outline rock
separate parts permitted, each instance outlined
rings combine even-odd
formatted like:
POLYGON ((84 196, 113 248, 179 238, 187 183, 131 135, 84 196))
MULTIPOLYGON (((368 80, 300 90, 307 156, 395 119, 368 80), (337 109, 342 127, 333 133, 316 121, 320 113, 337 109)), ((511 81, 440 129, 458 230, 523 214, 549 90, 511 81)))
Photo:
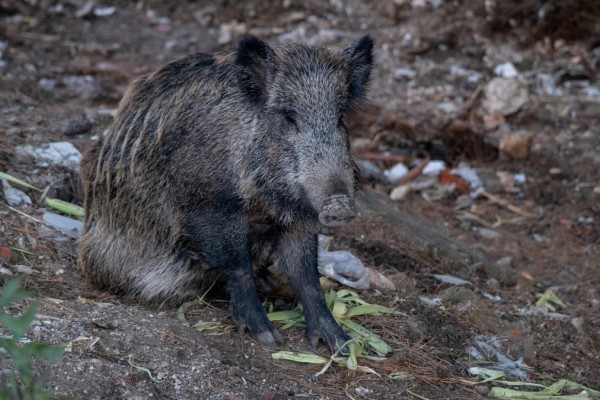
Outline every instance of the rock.
POLYGON ((470 208, 473 204, 473 199, 468 195, 461 195, 456 198, 455 205, 455 209, 460 210, 466 209, 470 208))
POLYGON ((500 137, 499 149, 503 153, 514 159, 525 159, 529 156, 533 141, 533 136, 530 132, 522 131, 517 131, 517 132, 505 134, 500 137))
POLYGON ((411 185, 400 185, 392 190, 390 194, 390 198, 395 201, 404 200, 410 193, 412 189, 411 190, 411 185))
POLYGON ((109 6, 107 7, 96 7, 93 12, 94 16, 100 17, 104 17, 109 16, 115 13, 116 9, 117 8, 113 6, 109 6))
POLYGON ((505 256, 496 261, 496 263, 499 267, 506 268, 511 266, 513 261, 512 257, 508 256, 505 256))
POLYGON ((433 176, 437 177, 445 168, 446 170, 446 164, 444 161, 438 160, 430 160, 424 168, 422 172, 423 175, 429 176, 433 176))
POLYGON ((11 186, 7 180, 2 179, 3 190, 5 201, 11 206, 16 207, 24 204, 28 205, 32 205, 32 200, 27 194, 20 190, 11 186))
POLYGON ((519 71, 516 68, 513 63, 509 62, 505 62, 496 66, 494 69, 494 73, 498 76, 505 78, 511 78, 515 77, 519 75, 519 71))
POLYGON ((408 68, 396 68, 394 71, 394 77, 398 78, 399 79, 411 79, 415 77, 417 72, 413 70, 408 68))
POLYGON ((63 128, 63 132, 62 133, 66 136, 73 136, 87 133, 91 131, 93 127, 93 123, 90 119, 85 116, 79 116, 68 120, 65 124, 63 128))
POLYGON ((34 271, 33 269, 27 266, 23 265, 16 265, 15 267, 18 273, 26 274, 28 275, 30 275, 35 272, 34 271))
POLYGON ((457 168, 450 170, 451 174, 458 176, 468 183, 471 189, 475 190, 483 187, 483 184, 475 169, 474 169, 464 162, 460 162, 457 168))
POLYGON ((2 267, 0 267, 0 274, 2 275, 11 276, 14 274, 9 269, 2 267))
POLYGON ((473 83, 478 83, 482 77, 482 73, 468 69, 467 69, 459 65, 452 65, 450 68, 450 74, 461 77, 466 77, 468 82, 473 83))
MULTIPOLYGON (((53 142, 41 147, 36 147, 29 145, 17 147, 16 152, 18 156, 30 156, 39 161, 43 161, 51 164, 63 166, 76 171, 79 169, 79 165, 81 158, 81 154, 78 149, 69 142, 53 142)), ((42 162, 41 166, 45 166, 42 162)))
POLYGON ((483 108, 491 114, 506 116, 513 114, 520 110, 529 100, 529 92, 525 83, 517 78, 504 78, 498 77, 491 80, 484 88, 484 99, 482 103, 483 108))
POLYGON ((389 169, 384 171, 383 173, 388 182, 393 183, 397 181, 403 177, 407 174, 409 170, 408 169, 403 163, 398 163, 393 166, 393 167, 389 169))
POLYGON ((479 235, 487 239, 495 239, 499 237, 500 235, 497 231, 492 229, 486 228, 478 228, 477 231, 479 235))
POLYGON ((480 179, 486 191, 490 193, 496 193, 500 192, 503 188, 502 182, 498 176, 497 177, 496 171, 490 168, 482 167, 484 168, 479 168, 475 169, 476 174, 480 179))
POLYGON ((81 234, 83 227, 82 221, 77 220, 67 217, 50 212, 45 212, 43 216, 43 223, 47 226, 55 229, 62 233, 62 234, 74 239, 77 239, 81 234))

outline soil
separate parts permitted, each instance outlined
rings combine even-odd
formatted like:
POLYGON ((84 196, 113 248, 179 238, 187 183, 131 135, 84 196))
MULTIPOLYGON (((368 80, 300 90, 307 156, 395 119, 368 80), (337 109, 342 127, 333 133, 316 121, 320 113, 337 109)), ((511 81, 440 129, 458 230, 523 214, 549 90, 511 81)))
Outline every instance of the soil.
MULTIPOLYGON (((366 301, 395 308, 398 314, 357 319, 395 349, 386 361, 358 361, 373 371, 351 371, 335 364, 323 375, 314 376, 322 367, 272 359, 273 350, 236 331, 225 303, 217 297, 186 312, 188 322, 220 322, 218 328, 200 332, 178 320, 176 308, 151 309, 93 288, 80 276, 75 263, 77 242, 50 236, 40 222, 46 207, 32 191, 33 206, 8 207, 0 193, 0 246, 13 250, 0 263, 41 299, 39 314, 27 337, 32 340, 61 345, 66 349, 59 363, 37 362, 36 367, 52 394, 80 399, 273 399, 296 398, 318 399, 485 398, 492 385, 468 385, 468 368, 477 364, 469 347, 480 337, 502 337, 499 353, 530 366, 525 378, 545 385, 564 378, 600 390, 600 124, 600 90, 597 82, 600 57, 598 30, 584 27, 599 7, 569 8, 568 21, 555 17, 561 10, 551 9, 552 19, 539 20, 539 2, 529 1, 513 11, 487 9, 477 1, 257 1, 241 2, 137 1, 95 2, 86 14, 87 1, 0 1, 0 170, 48 189, 47 196, 81 204, 82 196, 78 173, 63 167, 42 165, 16 154, 16 147, 68 140, 83 152, 110 126, 118 102, 132 79, 189 52, 212 52, 235 47, 235 38, 250 32, 270 41, 301 40, 320 45, 343 46, 367 32, 376 40, 376 63, 368 107, 348 121, 354 138, 369 139, 370 151, 385 155, 387 150, 410 163, 426 158, 445 160, 452 167, 464 162, 484 173, 522 174, 527 178, 512 189, 498 184, 494 195, 535 217, 526 217, 485 197, 469 200, 468 212, 457 206, 458 192, 433 200, 415 191, 396 206, 432 223, 453 240, 487 255, 516 277, 512 286, 474 270, 470 273, 412 256, 405 243, 393 240, 397 226, 367 211, 343 229, 330 231, 336 248, 353 251, 364 263, 389 277, 398 289, 390 294, 371 289, 359 292, 366 301), (529 101, 516 113, 491 123, 482 106, 482 89, 494 76, 494 66, 512 61, 529 89, 529 101), (533 135, 533 146, 524 159, 513 159, 497 149, 503 134, 520 131, 533 135), (534 308, 538 296, 551 289, 567 307, 549 313, 534 308), (438 281, 433 274, 450 274, 471 282, 463 288, 438 281), (32 267, 31 273, 17 273, 17 264, 32 267)), ((312 349, 302 329, 283 330, 287 350, 314 351, 328 357, 325 347, 312 349)), ((295 306, 292 297, 266 295, 265 304, 282 310, 295 306)), ((369 180, 367 189, 388 193, 392 186, 369 180)), ((0 359, 0 372, 12 369, 9 359, 0 359)), ((391 167, 391 162, 377 161, 377 168, 391 167)), ((0 283, 12 277, 3 272, 0 283)))

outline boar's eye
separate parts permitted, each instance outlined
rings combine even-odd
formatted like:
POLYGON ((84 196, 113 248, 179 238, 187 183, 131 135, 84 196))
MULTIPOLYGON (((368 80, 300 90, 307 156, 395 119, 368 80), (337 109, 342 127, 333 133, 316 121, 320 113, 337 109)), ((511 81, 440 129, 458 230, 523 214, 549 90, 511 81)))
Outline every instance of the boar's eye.
POLYGON ((290 125, 297 129, 297 125, 296 116, 295 112, 290 110, 282 110, 282 113, 284 117, 286 122, 290 125))

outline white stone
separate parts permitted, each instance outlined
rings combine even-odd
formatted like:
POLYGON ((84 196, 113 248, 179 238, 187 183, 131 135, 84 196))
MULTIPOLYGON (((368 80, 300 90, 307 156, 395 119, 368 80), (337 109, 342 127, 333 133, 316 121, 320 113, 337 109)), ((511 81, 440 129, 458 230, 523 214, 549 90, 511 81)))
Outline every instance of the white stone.
POLYGON ((32 201, 30 197, 22 191, 13 187, 9 184, 7 180, 2 179, 4 197, 9 205, 14 207, 22 205, 22 204, 31 205, 32 201))
POLYGON ((446 170, 446 164, 444 161, 438 160, 432 160, 428 162, 428 163, 424 168, 422 172, 423 175, 430 176, 438 176, 445 168, 446 170))
POLYGON ((498 76, 505 78, 513 78, 519 75, 519 71, 516 68, 513 63, 509 62, 505 62, 496 66, 494 69, 494 73, 498 76))
POLYGON ((409 170, 408 169, 403 163, 398 163, 391 168, 387 170, 384 171, 384 175, 388 181, 392 183, 397 181, 403 177, 407 174, 409 170))
POLYGON ((56 165, 61 165, 73 170, 78 170, 81 158, 81 154, 77 148, 69 142, 65 141, 63 142, 57 142, 49 143, 44 146, 36 147, 29 145, 17 147, 16 152, 20 155, 26 155, 34 157, 37 161, 44 161, 56 165))
POLYGON ((392 190, 390 194, 390 198, 393 200, 398 201, 403 200, 410 194, 411 190, 411 186, 409 185, 400 185, 392 190))

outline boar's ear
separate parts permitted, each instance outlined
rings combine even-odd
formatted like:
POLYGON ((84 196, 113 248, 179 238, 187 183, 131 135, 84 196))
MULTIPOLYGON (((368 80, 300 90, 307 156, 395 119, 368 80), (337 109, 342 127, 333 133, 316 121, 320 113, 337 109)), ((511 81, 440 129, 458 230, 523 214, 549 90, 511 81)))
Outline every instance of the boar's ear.
POLYGON ((352 108, 353 104, 359 103, 364 96, 368 87, 369 80, 373 62, 373 57, 372 53, 373 47, 373 41, 371 37, 367 35, 356 41, 342 52, 343 57, 348 65, 348 85, 350 108, 352 108))
POLYGON ((267 84, 275 72, 274 53, 272 48, 266 43, 251 35, 246 35, 239 42, 236 59, 236 63, 240 69, 240 85, 243 92, 248 96, 249 100, 260 105, 266 101, 268 95, 267 90, 267 84))

